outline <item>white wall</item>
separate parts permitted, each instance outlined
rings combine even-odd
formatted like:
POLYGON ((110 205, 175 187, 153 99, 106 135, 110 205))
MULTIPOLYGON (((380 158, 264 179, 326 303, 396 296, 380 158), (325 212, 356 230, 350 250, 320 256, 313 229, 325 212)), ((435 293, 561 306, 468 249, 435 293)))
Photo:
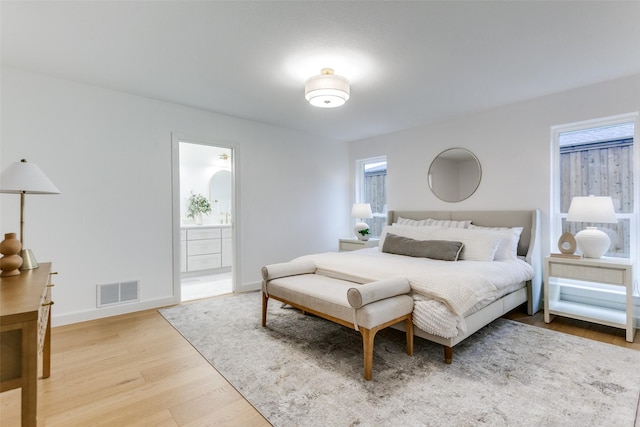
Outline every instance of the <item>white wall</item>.
POLYGON ((352 171, 357 159, 386 155, 388 163, 388 209, 423 210, 482 210, 505 209, 540 209, 543 214, 543 250, 546 254, 556 242, 549 239, 550 181, 550 126, 627 113, 640 110, 640 74, 625 78, 539 98, 463 117, 443 123, 420 127, 349 143, 352 171), (436 198, 428 188, 427 173, 431 162, 441 151, 453 147, 467 148, 478 157, 482 168, 482 178, 479 188, 470 198, 459 203, 447 203, 436 198))
MULTIPOLYGON (((388 163, 388 209, 542 209, 544 245, 548 249, 550 126, 640 110, 640 75, 557 94, 440 123, 345 144, 279 128, 91 86, 2 67, 0 169, 23 157, 39 165, 63 193, 51 196, 27 195, 25 233, 27 246, 33 250, 40 262, 52 261, 59 275, 56 279, 54 325, 173 303, 171 141, 172 132, 197 140, 232 142, 238 158, 237 273, 242 290, 258 285, 260 265, 284 261, 303 254, 337 249, 337 238, 352 235, 349 214, 353 196, 355 159, 386 155, 388 163), (427 170, 435 155, 450 147, 466 147, 477 155, 482 165, 482 182, 473 197, 456 204, 443 202, 434 197, 427 185, 427 170), (96 309, 95 284, 140 279, 142 302, 109 309, 96 309)), ((0 198, 0 233, 18 232, 19 196, 2 194, 0 198)))
MULTIPOLYGON (((61 324, 163 305, 176 301, 173 291, 172 219, 172 133, 201 140, 233 142, 238 157, 237 270, 240 288, 245 289, 257 286, 260 278, 259 268, 266 263, 285 261, 302 254, 337 249, 337 239, 349 234, 348 145, 301 133, 114 91, 3 67, 1 77, 2 90, 1 105, 2 117, 0 164, 1 169, 22 158, 36 163, 60 189, 62 194, 53 196, 28 195, 26 202, 25 242, 40 262, 52 261, 59 274, 55 280, 53 323, 61 324), (141 280, 141 302, 108 309, 96 309, 96 285, 131 279, 141 280)), ((3 193, 0 197, 0 233, 18 231, 19 197, 3 193)))

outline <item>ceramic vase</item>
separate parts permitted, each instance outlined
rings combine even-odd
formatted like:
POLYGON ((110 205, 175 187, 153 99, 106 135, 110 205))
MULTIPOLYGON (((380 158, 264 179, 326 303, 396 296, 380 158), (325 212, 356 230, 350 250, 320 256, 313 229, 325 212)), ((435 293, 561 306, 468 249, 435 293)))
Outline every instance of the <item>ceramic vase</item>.
POLYGON ((0 244, 0 252, 3 256, 0 260, 0 269, 1 271, 0 276, 4 277, 7 276, 13 276, 21 274, 19 268, 22 266, 23 260, 18 254, 21 249, 21 243, 16 237, 16 233, 6 233, 5 238, 0 244))

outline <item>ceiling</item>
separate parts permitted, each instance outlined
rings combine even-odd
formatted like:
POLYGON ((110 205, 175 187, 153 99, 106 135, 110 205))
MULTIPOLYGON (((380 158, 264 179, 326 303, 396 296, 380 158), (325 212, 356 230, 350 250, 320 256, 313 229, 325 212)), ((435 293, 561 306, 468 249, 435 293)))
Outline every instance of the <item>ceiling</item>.
POLYGON ((288 128, 338 140, 355 140, 439 121, 556 92, 640 73, 640 1, 374 1, 179 1, 4 1, 0 2, 1 34, 1 61, 5 65, 288 128), (351 81, 351 99, 339 109, 321 109, 309 105, 304 99, 304 81, 328 66, 351 81))

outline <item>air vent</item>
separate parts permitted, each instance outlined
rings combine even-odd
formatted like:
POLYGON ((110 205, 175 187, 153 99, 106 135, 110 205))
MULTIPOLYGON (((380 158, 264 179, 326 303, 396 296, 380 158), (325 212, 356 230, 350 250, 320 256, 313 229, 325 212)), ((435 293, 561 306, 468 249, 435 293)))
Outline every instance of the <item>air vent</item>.
POLYGON ((139 300, 139 281, 136 280, 130 281, 97 285, 97 307, 101 307, 127 303, 139 300))

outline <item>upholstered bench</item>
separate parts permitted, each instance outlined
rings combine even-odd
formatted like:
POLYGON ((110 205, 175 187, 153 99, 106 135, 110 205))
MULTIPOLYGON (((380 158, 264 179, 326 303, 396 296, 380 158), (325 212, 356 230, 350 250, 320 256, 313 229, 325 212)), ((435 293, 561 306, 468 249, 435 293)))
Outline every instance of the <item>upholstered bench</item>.
POLYGON ((409 294, 411 289, 407 280, 403 278, 388 279, 364 284, 359 284, 322 275, 316 274, 316 267, 313 261, 294 261, 285 263, 268 265, 262 268, 262 326, 266 326, 267 307, 269 299, 272 298, 299 309, 347 327, 353 328, 361 333, 363 339, 364 359, 364 378, 369 381, 372 377, 372 371, 374 340, 375 335, 379 330, 400 322, 405 321, 407 353, 413 356, 413 325, 412 321, 413 299, 409 294))

